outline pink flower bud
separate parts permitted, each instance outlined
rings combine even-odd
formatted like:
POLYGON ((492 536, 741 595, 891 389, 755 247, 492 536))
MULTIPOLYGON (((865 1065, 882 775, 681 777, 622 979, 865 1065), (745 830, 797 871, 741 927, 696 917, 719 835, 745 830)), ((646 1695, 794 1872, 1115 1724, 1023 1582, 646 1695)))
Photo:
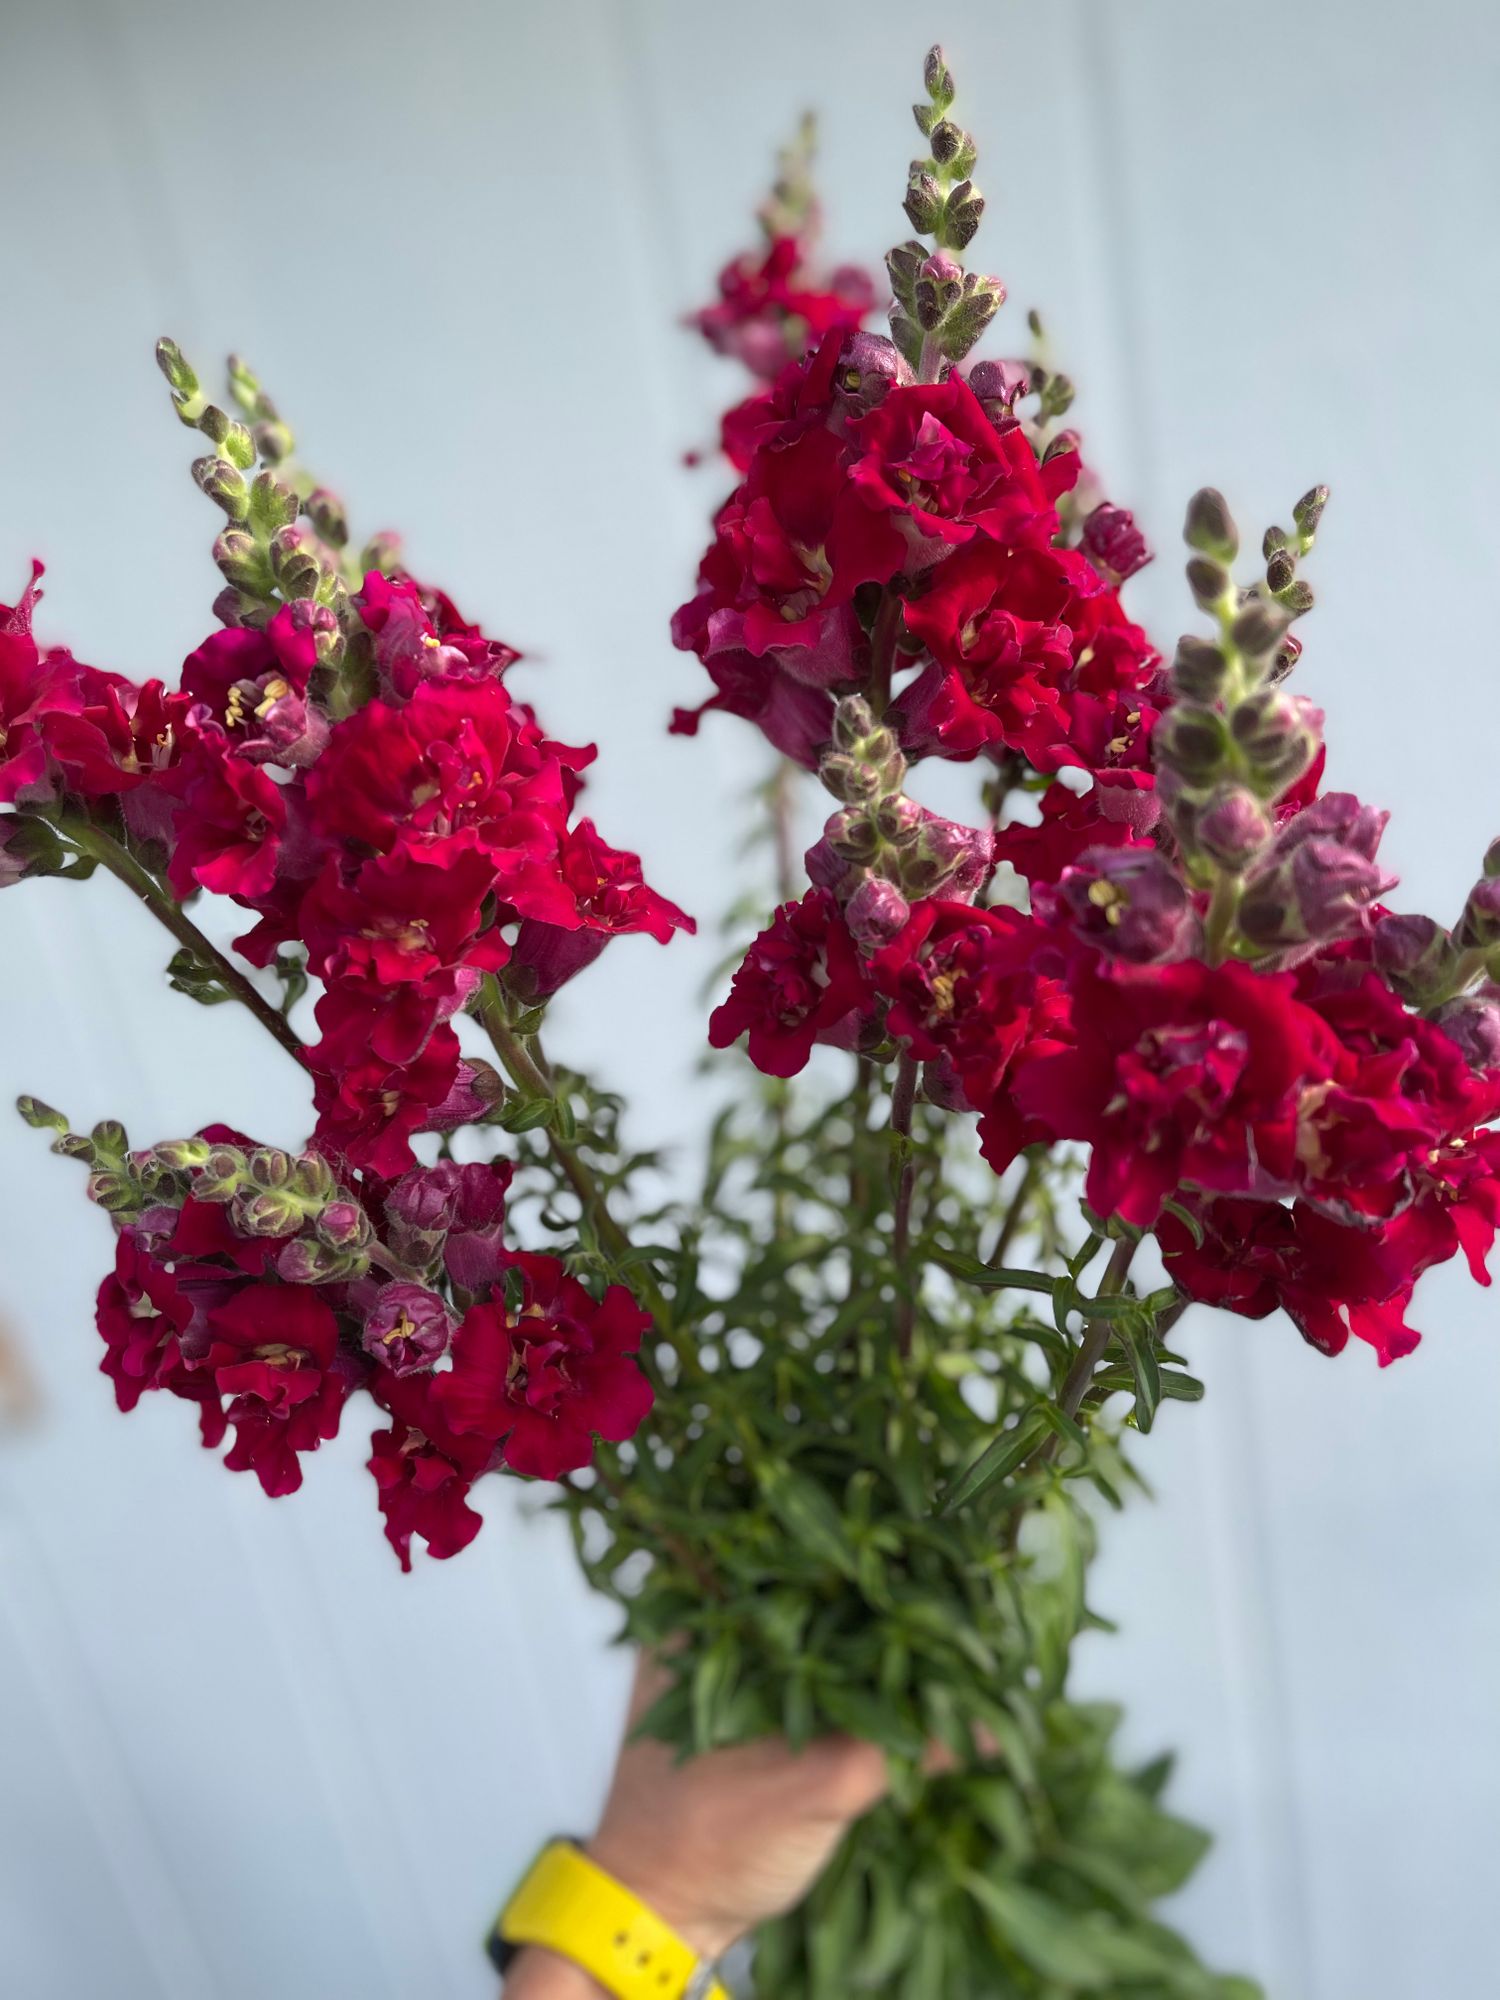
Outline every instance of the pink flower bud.
POLYGON ((1404 1000, 1419 1006, 1447 985, 1455 970, 1458 954, 1447 931, 1432 918, 1418 914, 1403 915, 1389 914, 1377 921, 1373 934, 1373 953, 1376 966, 1393 990, 1404 1000))
POLYGON ((1107 503, 1095 508, 1085 519, 1081 540, 1083 551, 1101 572, 1121 584, 1151 561, 1151 552, 1131 513, 1125 509, 1107 503))
POLYGON ((1500 876, 1486 874, 1472 889, 1454 933, 1454 941, 1462 949, 1487 950, 1500 941, 1500 876))
POLYGON ((999 416, 1009 414, 1016 401, 1031 391, 1032 372, 1028 363, 1009 360, 984 360, 975 364, 968 372, 969 387, 993 421, 999 416))
POLYGON ((369 1241, 371 1233, 369 1221, 362 1207, 353 1199, 343 1198, 329 1203, 315 1219, 314 1228, 318 1239, 329 1247, 342 1250, 358 1247, 369 1241))
POLYGON ((1500 1071, 1500 988, 1485 986, 1476 992, 1450 1000, 1433 1014, 1433 1020, 1459 1048, 1472 1069, 1482 1074, 1500 1071))
POLYGON ((1197 921, 1189 891, 1158 850, 1146 848, 1092 848, 1083 853, 1076 864, 1064 870, 1057 886, 1038 885, 1033 892, 1037 913, 1049 921, 1062 921, 1103 954, 1138 964, 1164 963, 1189 956, 1197 937, 1197 921))
POLYGON ((397 1377, 431 1367, 448 1349, 454 1324, 442 1297, 422 1286, 399 1280, 381 1286, 366 1316, 361 1333, 361 1345, 377 1362, 397 1377))
POLYGON ((910 916, 910 906, 899 888, 893 883, 876 876, 867 876, 844 907, 845 920, 850 933, 858 944, 867 949, 875 949, 889 942, 903 929, 910 916))
POLYGON ((1263 804, 1247 788, 1235 786, 1217 792, 1197 815, 1193 835, 1196 845, 1220 866, 1242 873, 1271 842, 1275 830, 1263 804))
POLYGON ((850 336, 843 350, 833 383, 836 398, 834 428, 842 431, 842 422, 853 416, 863 415, 883 401, 892 387, 910 384, 914 379, 912 369, 889 339, 866 332, 856 332, 850 336))

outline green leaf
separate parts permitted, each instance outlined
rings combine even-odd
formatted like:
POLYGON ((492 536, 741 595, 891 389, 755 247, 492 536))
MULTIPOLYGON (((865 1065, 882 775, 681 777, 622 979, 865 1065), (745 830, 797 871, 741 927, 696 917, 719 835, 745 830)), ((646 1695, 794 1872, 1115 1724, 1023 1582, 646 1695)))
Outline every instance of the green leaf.
POLYGON ((738 1655, 733 1639, 727 1633, 715 1641, 697 1662, 692 1676, 691 1695, 694 1744, 699 1754, 713 1747, 719 1739, 721 1720, 738 1672, 738 1655))
POLYGON ((1135 1388, 1135 1422, 1142 1433, 1150 1432, 1162 1395, 1161 1374, 1150 1325, 1137 1317, 1121 1321, 1116 1336, 1126 1353, 1135 1388))
POLYGON ((922 1734, 902 1713, 862 1687, 820 1680, 815 1692, 818 1705, 836 1729, 865 1741, 876 1744, 897 1756, 910 1759, 919 1759, 927 1748, 922 1734))
POLYGON ((1081 1426, 1057 1405, 1047 1398, 1036 1406, 1036 1415, 1062 1439, 1086 1451, 1089 1443, 1087 1434, 1081 1426))
POLYGON ((1195 1247, 1201 1248, 1206 1240, 1206 1233, 1202 1221, 1183 1205, 1168 1197, 1163 1204, 1164 1209, 1178 1220, 1188 1229, 1195 1247))
POLYGON ((950 1486, 940 1499, 937 1511, 941 1515, 951 1514, 1021 1465, 1039 1442, 1046 1428, 1044 1418, 1034 1414, 1015 1428, 993 1439, 950 1486))
POLYGON ((953 1251, 934 1252, 933 1261, 962 1282, 986 1291, 1012 1289, 1051 1293, 1055 1280, 1044 1274, 1006 1267, 992 1268, 977 1257, 953 1251))
POLYGON ((769 1462, 757 1468, 761 1487, 768 1504, 797 1543, 850 1578, 858 1573, 857 1557, 847 1537, 844 1522, 828 1494, 812 1480, 779 1463, 769 1462))
POLYGON ((507 1104, 497 1122, 506 1131, 517 1135, 554 1124, 558 1108, 552 1098, 540 1097, 507 1104))
POLYGON ((870 1903, 863 1941, 847 1967, 847 1981, 855 1991, 885 1993, 892 1978, 909 1956, 916 1932, 916 1918, 906 1903, 901 1880, 894 1865, 886 1856, 875 1854, 868 1872, 870 1903))
POLYGON ((1085 1990, 1097 1990, 1112 1980, 1112 1968, 1082 1933, 1077 1914, 1064 1909, 1040 1893, 1014 1881, 968 1871, 962 1878, 964 1887, 980 1907, 996 1939, 1044 1978, 1085 1990))

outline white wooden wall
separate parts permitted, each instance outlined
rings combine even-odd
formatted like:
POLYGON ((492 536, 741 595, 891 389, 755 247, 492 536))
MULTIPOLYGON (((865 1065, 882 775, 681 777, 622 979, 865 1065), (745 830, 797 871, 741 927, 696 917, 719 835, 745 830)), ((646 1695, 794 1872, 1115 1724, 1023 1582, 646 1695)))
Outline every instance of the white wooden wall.
MULTIPOLYGON (((946 6, 685 0, 395 1, 11 0, 1 14, 0 595, 12 596, 34 551, 50 562, 43 628, 98 664, 167 675, 207 627, 210 522, 149 355, 165 329, 203 363, 232 345, 250 355, 363 525, 400 524, 418 566, 539 659, 531 681, 555 730, 604 740, 593 802, 610 836, 645 850, 661 887, 710 917, 727 897, 752 746, 728 723, 689 746, 661 734, 666 709, 697 691, 665 640, 714 488, 675 469, 734 381, 672 328, 743 232, 773 147, 805 101, 826 109, 825 189, 838 248, 874 259, 895 232, 918 60, 934 34, 950 45, 993 207, 980 243, 1017 303, 1046 306, 1097 456, 1169 557, 1135 587, 1168 640, 1183 612, 1173 547, 1183 496, 1212 478, 1259 524, 1320 477, 1337 495, 1319 551, 1305 686, 1333 710, 1333 778, 1399 808, 1389 843, 1414 905, 1453 913, 1500 813, 1495 611, 1500 19, 1486 1, 949 0, 946 6)), ((502 1494, 474 1551, 403 1580, 380 1538, 356 1428, 314 1463, 300 1499, 274 1505, 197 1450, 181 1405, 118 1419, 96 1367, 89 1301, 109 1248, 72 1167, 0 1116, 0 1296, 46 1405, 31 1432, 0 1436, 0 1991, 19 2000, 477 1999, 490 1989, 475 1944, 493 1904, 540 1834, 587 1819, 602 1779, 623 1683, 555 1522, 527 1525, 502 1494)), ((1449 1273, 1421 1294, 1419 1355, 1381 1376, 1363 1351, 1328 1364, 1283 1325, 1204 1321, 1185 1340, 1212 1393, 1200 1411, 1171 1412, 1143 1451, 1161 1499, 1110 1530, 1095 1597, 1125 1628, 1086 1650, 1080 1681, 1129 1700, 1133 1746, 1182 1745, 1178 1800, 1222 1835, 1180 1915, 1210 1953, 1265 1977, 1275 2000, 1491 2000, 1500 1771, 1493 1662, 1500 1647, 1500 1328, 1492 1301, 1449 1273)), ((290 1143, 307 1123, 296 1076, 244 1023, 159 990, 164 942, 104 883, 31 887, 4 899, 1 1082, 156 1138, 217 1115, 290 1143)), ((636 1092, 643 1137, 687 1136, 710 938, 694 947, 619 946, 568 1006, 567 1049, 636 1092)))

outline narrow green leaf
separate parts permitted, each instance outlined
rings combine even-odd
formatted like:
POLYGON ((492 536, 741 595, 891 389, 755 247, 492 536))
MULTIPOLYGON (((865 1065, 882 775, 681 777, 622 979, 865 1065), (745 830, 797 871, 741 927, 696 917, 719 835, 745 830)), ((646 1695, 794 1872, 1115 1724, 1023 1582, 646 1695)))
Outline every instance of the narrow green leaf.
POLYGON ((992 1268, 975 1257, 952 1251, 934 1252, 933 1261, 962 1282, 983 1290, 1019 1289, 1040 1293, 1051 1293, 1055 1280, 1044 1274, 1004 1267, 992 1268))
POLYGON ((1127 1356, 1135 1388, 1135 1421, 1140 1432, 1150 1432, 1162 1397, 1161 1374, 1149 1325, 1135 1319, 1122 1321, 1116 1335, 1127 1356))
POLYGON ((937 1511, 941 1515, 952 1513, 1017 1468, 1029 1455, 1039 1441, 1046 1427, 1045 1422, 1039 1415, 1033 1415, 1011 1431, 1003 1433, 988 1445, 941 1497, 937 1511))
POLYGON ((1093 1991, 1105 1986, 1113 1977, 1111 1966, 1093 1950, 1081 1930, 1076 1914, 1065 1910, 1040 1893, 1014 1881, 970 1871, 963 1876, 963 1886, 980 1907, 996 1937, 1042 1977, 1071 1988, 1093 1991))

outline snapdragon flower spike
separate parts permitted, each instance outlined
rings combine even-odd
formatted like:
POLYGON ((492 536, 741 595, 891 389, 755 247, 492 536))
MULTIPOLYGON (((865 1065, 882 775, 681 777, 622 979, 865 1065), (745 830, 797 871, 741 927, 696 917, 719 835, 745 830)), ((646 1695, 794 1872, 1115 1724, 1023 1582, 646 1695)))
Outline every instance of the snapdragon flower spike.
POLYGON ((420 1166, 392 1185, 364 1175, 345 1186, 319 1151, 290 1154, 222 1126, 135 1151, 115 1120, 76 1135, 61 1112, 25 1098, 23 1116, 121 1191, 106 1201, 117 1233, 115 1268, 100 1288, 97 1315, 107 1373, 122 1411, 133 1409, 147 1390, 164 1390, 196 1406, 204 1445, 217 1450, 232 1433, 227 1466, 254 1472, 268 1495, 297 1490, 305 1456, 335 1434, 353 1395, 366 1389, 392 1423, 373 1437, 372 1467, 389 1538, 408 1568, 413 1532, 439 1557, 465 1547, 480 1523, 467 1498, 478 1477, 504 1468, 550 1478, 589 1462, 597 1435, 626 1439, 649 1411, 652 1392, 633 1357, 650 1319, 618 1285, 597 1301, 552 1258, 519 1256, 503 1241, 510 1163, 420 1166), (457 1342, 456 1375, 434 1372, 457 1342))

